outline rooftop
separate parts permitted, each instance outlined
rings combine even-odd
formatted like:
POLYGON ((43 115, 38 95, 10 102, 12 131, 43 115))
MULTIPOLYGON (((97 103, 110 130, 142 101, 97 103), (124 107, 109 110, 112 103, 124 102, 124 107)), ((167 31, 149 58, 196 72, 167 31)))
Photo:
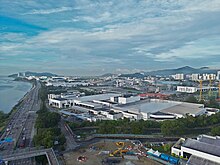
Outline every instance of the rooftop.
POLYGON ((62 98, 53 98, 53 100, 63 101, 68 99, 62 98))
POLYGON ((97 106, 101 106, 101 104, 95 103, 91 101, 83 101, 85 102, 80 102, 79 104, 92 106, 96 107, 97 106))
POLYGON ((204 142, 199 141, 194 139, 190 139, 190 138, 186 140, 185 143, 184 142, 182 146, 188 148, 196 150, 202 152, 216 156, 220 157, 220 147, 219 145, 215 145, 204 142))
POLYGON ((181 103, 177 102, 176 102, 161 100, 152 101, 146 100, 142 100, 134 103, 133 103, 117 106, 118 107, 131 111, 138 112, 140 111, 146 113, 154 113, 170 107, 172 107, 181 103))
POLYGON ((201 111, 203 108, 203 104, 196 104, 192 103, 180 102, 181 103, 174 106, 164 109, 160 111, 166 113, 179 114, 183 115, 188 114, 196 114, 200 112, 201 112, 201 111))
POLYGON ((198 139, 197 137, 198 141, 209 144, 213 145, 218 146, 220 147, 220 137, 218 136, 215 137, 206 135, 200 135, 199 137, 198 135, 198 139))
POLYGON ((202 165, 220 165, 219 163, 213 162, 209 160, 203 158, 197 157, 192 155, 188 161, 187 164, 190 165, 199 165, 197 164, 202 165))
POLYGON ((104 94, 93 95, 87 96, 83 96, 76 99, 77 100, 84 102, 86 101, 101 100, 108 100, 111 98, 109 97, 114 97, 121 96, 121 94, 109 93, 104 94))

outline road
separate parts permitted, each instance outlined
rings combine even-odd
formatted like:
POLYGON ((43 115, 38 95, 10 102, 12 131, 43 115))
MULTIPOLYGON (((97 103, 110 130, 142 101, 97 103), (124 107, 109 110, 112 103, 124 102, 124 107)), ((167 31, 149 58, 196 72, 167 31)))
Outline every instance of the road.
POLYGON ((70 151, 76 149, 78 147, 80 146, 76 143, 75 138, 76 136, 69 127, 70 126, 66 125, 64 120, 62 118, 60 124, 61 131, 64 135, 66 138, 66 144, 65 151, 70 151))
POLYGON ((61 127, 61 131, 64 135, 66 139, 66 143, 65 152, 73 150, 77 148, 78 146, 79 148, 79 144, 76 143, 75 139, 76 135, 73 132, 69 127, 68 125, 65 125, 65 120, 62 116, 62 113, 61 113, 54 108, 49 106, 47 102, 46 104, 47 108, 48 109, 52 112, 53 112, 57 113, 61 115, 61 122, 59 124, 60 129, 61 127))
POLYGON ((41 86, 39 82, 37 80, 36 85, 33 85, 32 89, 26 94, 21 103, 17 108, 17 110, 13 115, 11 118, 6 130, 1 137, 1 139, 7 138, 9 137, 13 139, 13 142, 9 143, 3 143, 0 147, 2 151, 0 151, 0 155, 2 152, 8 154, 12 153, 14 149, 16 149, 20 147, 24 147, 32 145, 31 144, 33 133, 34 124, 36 119, 36 113, 40 108, 40 102, 38 96, 38 92, 41 86))
POLYGON ((2 158, 6 164, 11 165, 31 165, 35 164, 34 157, 39 156, 43 156, 44 154, 47 158, 48 162, 49 165, 59 165, 59 163, 54 152, 52 148, 46 149, 45 149, 27 148, 25 149, 20 151, 20 152, 8 155, 2 155, 2 158))

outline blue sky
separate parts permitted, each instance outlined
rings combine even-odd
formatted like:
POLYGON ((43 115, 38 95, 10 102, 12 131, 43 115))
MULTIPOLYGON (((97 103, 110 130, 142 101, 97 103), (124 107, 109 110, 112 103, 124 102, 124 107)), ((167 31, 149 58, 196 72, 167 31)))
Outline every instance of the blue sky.
POLYGON ((154 70, 166 68, 174 68, 187 65, 195 67, 208 66, 215 68, 220 68, 220 0, 214 0, 119 0, 31 0, 0 0, 0 75, 29 70, 34 71, 48 71, 68 75, 95 75, 109 72, 116 73, 124 73, 154 70))

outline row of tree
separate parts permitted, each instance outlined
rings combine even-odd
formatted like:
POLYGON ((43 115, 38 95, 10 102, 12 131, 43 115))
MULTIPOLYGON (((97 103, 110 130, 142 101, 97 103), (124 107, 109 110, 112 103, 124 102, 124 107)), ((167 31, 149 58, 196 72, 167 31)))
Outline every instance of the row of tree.
POLYGON ((62 146, 62 149, 66 141, 65 136, 61 133, 61 129, 58 126, 59 123, 61 119, 60 115, 54 112, 49 112, 45 106, 43 106, 40 111, 36 112, 38 113, 38 115, 35 126, 36 130, 37 128, 37 133, 34 137, 34 142, 35 146, 43 146, 47 148, 53 147, 57 145, 62 146))
POLYGON ((97 127, 97 133, 104 134, 127 134, 147 134, 145 133, 149 130, 147 129, 155 130, 153 129, 157 130, 160 129, 161 125, 161 123, 160 122, 152 121, 146 121, 142 120, 136 121, 131 121, 128 119, 121 119, 119 120, 110 120, 106 121, 104 120, 100 121, 92 122, 85 121, 81 123, 69 123, 70 127, 73 129, 84 127, 97 127))
POLYGON ((163 134, 167 136, 170 135, 181 135, 194 134, 198 132, 199 133, 209 133, 212 127, 217 125, 220 124, 220 113, 217 113, 217 114, 209 116, 206 116, 204 115, 196 117, 188 116, 185 118, 179 118, 181 119, 163 121, 161 125, 161 130, 163 134))
POLYGON ((158 133, 160 132, 165 136, 180 136, 192 134, 210 133, 210 132, 214 135, 220 135, 220 113, 217 113, 217 114, 209 116, 204 115, 196 117, 188 116, 185 117, 187 118, 182 118, 174 120, 168 120, 159 122, 150 120, 144 121, 145 120, 133 121, 128 120, 130 119, 110 120, 106 121, 88 122, 85 121, 81 123, 69 123, 70 127, 74 129, 85 127, 94 127, 96 128, 98 133, 107 134, 116 134, 121 133, 126 134, 130 133, 135 134, 149 134, 150 131, 158 133))
POLYGON ((9 117, 9 114, 6 114, 2 111, 0 111, 0 131, 2 127, 4 127, 9 117))

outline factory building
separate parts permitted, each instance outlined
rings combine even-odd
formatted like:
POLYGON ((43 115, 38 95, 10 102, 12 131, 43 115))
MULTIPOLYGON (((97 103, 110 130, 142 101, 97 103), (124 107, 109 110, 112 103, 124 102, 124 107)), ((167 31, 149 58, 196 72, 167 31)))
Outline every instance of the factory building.
POLYGON ((182 102, 154 99, 150 99, 146 100, 142 100, 134 103, 134 104, 114 105, 113 107, 122 111, 127 111, 141 114, 142 119, 146 120, 150 119, 161 120, 171 119, 178 118, 182 118, 186 116, 186 115, 190 115, 194 117, 205 114, 206 113, 206 109, 205 109, 203 104, 198 104, 182 102))
POLYGON ((78 97, 74 95, 73 94, 71 98, 70 94, 69 96, 58 95, 52 94, 48 94, 49 105, 58 108, 67 108, 75 106, 78 106, 86 108, 96 109, 108 106, 109 107, 112 105, 109 103, 110 99, 110 97, 117 97, 121 96, 118 94, 114 94, 110 93, 108 94, 102 94, 86 96, 78 97))
POLYGON ((51 98, 53 99, 49 99, 49 105, 53 107, 60 108, 68 108, 73 106, 74 104, 74 100, 67 99, 63 98, 51 98))
POLYGON ((203 164, 211 164, 216 165, 220 163, 220 137, 218 136, 215 137, 206 135, 201 135, 196 138, 198 139, 192 139, 190 138, 186 139, 182 138, 172 147, 171 152, 171 153, 176 155, 178 156, 182 156, 183 158, 187 158, 189 159, 187 163, 187 165, 201 164, 198 162, 200 162, 203 164))

